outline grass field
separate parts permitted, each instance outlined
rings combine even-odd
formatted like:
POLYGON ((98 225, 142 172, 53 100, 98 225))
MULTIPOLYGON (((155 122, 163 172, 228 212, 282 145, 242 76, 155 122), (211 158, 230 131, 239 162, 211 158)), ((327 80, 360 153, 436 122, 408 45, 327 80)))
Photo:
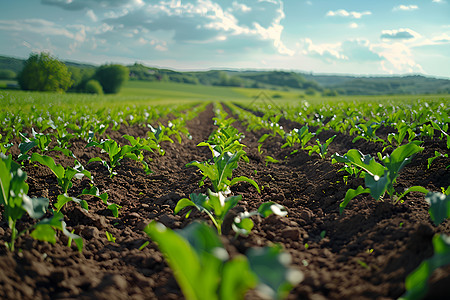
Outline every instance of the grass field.
MULTIPOLYGON (((346 96, 328 97, 304 95, 301 90, 291 90, 285 91, 209 86, 162 82, 128 81, 118 94, 110 95, 97 95, 68 93, 64 94, 41 92, 30 92, 4 89, 0 91, 0 101, 5 108, 19 105, 22 110, 30 109, 34 105, 44 105, 49 104, 63 106, 92 105, 98 106, 103 105, 115 106, 120 105, 176 103, 195 101, 230 101, 249 103, 259 95, 258 102, 268 102, 273 101, 280 106, 306 100, 310 102, 359 101, 412 101, 422 99, 433 101, 450 102, 450 95, 396 95, 374 96, 346 96)), ((0 81, 0 88, 13 83, 15 81, 0 81)))

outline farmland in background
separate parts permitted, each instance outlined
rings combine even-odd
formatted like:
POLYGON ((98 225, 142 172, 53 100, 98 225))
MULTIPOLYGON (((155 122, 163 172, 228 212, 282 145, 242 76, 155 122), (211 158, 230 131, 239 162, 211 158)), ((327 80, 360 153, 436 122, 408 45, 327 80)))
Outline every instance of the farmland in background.
MULTIPOLYGON (((405 195, 400 195, 412 185, 443 196, 450 184, 449 133, 450 95, 343 96, 329 97, 307 95, 300 89, 281 90, 198 85, 167 82, 129 81, 117 95, 63 94, 0 90, 1 151, 10 156, 27 175, 28 197, 50 200, 45 215, 40 219, 26 213, 17 222, 18 232, 34 226, 60 212, 67 227, 67 232, 58 229, 53 243, 35 240, 40 236, 31 229, 18 236, 11 252, 12 225, 3 217, 0 222, 0 299, 76 298, 123 299, 131 298, 180 299, 185 291, 176 281, 172 264, 168 263, 157 243, 147 235, 150 222, 156 221, 173 230, 186 228, 197 219, 213 226, 215 221, 202 210, 181 208, 178 204, 182 199, 192 199, 192 194, 214 197, 208 190, 240 197, 223 222, 220 241, 232 259, 245 257, 252 248, 279 245, 291 258, 291 267, 303 274, 302 281, 294 283, 287 299, 368 299, 379 298, 396 299, 420 284, 405 283, 409 275, 425 260, 442 254, 447 260, 450 246, 441 236, 450 234, 450 222, 445 214, 439 217, 429 213, 431 202, 419 188, 405 195), (384 167, 390 162, 382 157, 396 156, 405 146, 412 150, 392 184, 393 190, 383 191, 380 200, 373 196, 378 188, 365 178, 388 180, 384 167), (229 179, 222 186, 214 184, 214 176, 204 168, 215 163, 215 157, 229 159, 233 152, 239 154, 229 179), (256 212, 267 201, 286 214, 251 214, 252 228, 237 223, 236 218, 245 219, 243 212, 256 212), (377 167, 358 168, 352 148, 378 161, 377 167), (222 140, 224 132, 231 135, 233 145, 220 155, 207 146, 222 140), (81 178, 72 177, 65 186, 57 165, 70 173, 71 167, 81 178), (351 190, 362 192, 351 199, 347 197, 351 190), (115 155, 111 148, 122 149, 115 155), (232 230, 241 226, 238 235, 232 230)), ((430 281, 427 297, 437 299, 448 292, 449 265, 436 271, 430 281)), ((261 299, 258 290, 270 295, 270 285, 261 290, 255 284, 245 296, 252 299, 261 299)), ((5 215, 4 204, 0 210, 5 215)))

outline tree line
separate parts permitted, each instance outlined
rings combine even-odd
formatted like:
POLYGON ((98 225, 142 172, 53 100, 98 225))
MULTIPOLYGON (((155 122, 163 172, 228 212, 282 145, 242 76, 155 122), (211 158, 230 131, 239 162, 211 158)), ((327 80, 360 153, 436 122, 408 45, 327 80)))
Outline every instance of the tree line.
POLYGON ((127 67, 117 64, 110 64, 102 65, 97 68, 87 68, 67 67, 66 64, 60 61, 48 53, 43 52, 39 54, 32 53, 29 58, 25 61, 23 69, 17 75, 17 80, 21 89, 32 91, 43 91, 66 92, 66 91, 102 94, 107 94, 118 93, 121 87, 129 79, 129 71, 127 67))

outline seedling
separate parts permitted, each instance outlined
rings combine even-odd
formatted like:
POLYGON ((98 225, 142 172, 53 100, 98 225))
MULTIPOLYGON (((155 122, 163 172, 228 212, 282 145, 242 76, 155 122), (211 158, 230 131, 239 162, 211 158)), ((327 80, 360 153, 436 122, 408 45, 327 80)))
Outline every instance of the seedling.
POLYGON ((408 189, 401 195, 396 194, 394 187, 395 183, 400 171, 408 164, 416 153, 423 151, 424 148, 420 147, 417 142, 413 142, 406 145, 401 146, 394 150, 390 156, 381 157, 379 152, 378 157, 383 164, 376 162, 374 158, 369 155, 365 155, 356 149, 352 149, 342 156, 337 153, 332 156, 335 161, 358 167, 363 171, 364 175, 366 189, 359 185, 356 190, 350 189, 347 192, 343 202, 340 205, 340 213, 342 213, 349 201, 358 195, 365 193, 370 193, 373 198, 377 200, 381 200, 386 192, 389 195, 393 203, 395 204, 408 193, 413 191, 418 192, 428 193, 428 190, 419 186, 414 186, 408 189))
POLYGON ((318 138, 316 141, 317 145, 311 146, 306 147, 305 150, 309 150, 309 153, 308 153, 311 157, 312 153, 317 153, 320 157, 321 159, 325 159, 326 156, 328 152, 328 148, 329 146, 336 136, 337 135, 335 135, 325 140, 327 141, 323 144, 322 145, 318 138))
POLYGON ((405 286, 406 290, 405 294, 400 297, 399 300, 412 300, 424 298, 428 291, 428 280, 434 271, 439 268, 450 264, 450 237, 445 235, 436 234, 432 240, 434 250, 434 254, 432 257, 425 260, 411 273, 407 277, 405 281, 405 286))
POLYGON ((13 252, 15 248, 15 241, 17 237, 31 230, 31 236, 36 239, 55 243, 56 229, 61 231, 67 236, 75 240, 79 251, 81 251, 83 242, 79 236, 67 231, 63 219, 62 213, 54 213, 51 218, 44 219, 32 226, 20 232, 16 228, 16 223, 22 217, 25 212, 33 219, 40 219, 46 214, 48 207, 50 201, 46 198, 31 198, 27 195, 29 186, 25 181, 27 177, 26 173, 22 171, 17 163, 13 161, 11 154, 7 157, 0 153, 0 202, 4 207, 4 218, 6 219, 11 230, 11 241, 6 243, 7 248, 13 252))
POLYGON ((289 254, 282 252, 280 247, 254 248, 249 249, 246 256, 238 255, 231 260, 219 238, 210 227, 200 223, 193 223, 181 230, 175 232, 156 222, 152 222, 144 230, 153 240, 157 242, 160 249, 164 254, 186 299, 243 299, 247 291, 255 287, 265 295, 275 299, 285 298, 290 290, 303 279, 303 274, 299 271, 290 267, 290 258, 289 254))
POLYGON ((109 158, 109 162, 105 161, 98 157, 95 157, 89 160, 88 164, 95 161, 103 162, 102 163, 108 170, 110 174, 110 178, 114 177, 118 173, 113 170, 120 165, 120 161, 125 158, 129 158, 141 162, 143 166, 145 172, 148 174, 152 173, 148 166, 148 164, 144 161, 143 150, 153 152, 152 148, 153 149, 158 147, 153 143, 148 140, 133 137, 128 135, 124 135, 123 137, 130 141, 131 145, 124 145, 123 147, 119 146, 117 142, 113 140, 109 139, 101 141, 100 143, 95 141, 90 142, 85 146, 88 147, 95 146, 101 148, 104 152, 108 153, 109 158))
POLYGON ((206 178, 209 178, 212 184, 213 188, 215 192, 224 192, 231 186, 239 182, 245 181, 251 184, 260 192, 260 189, 255 181, 245 176, 241 176, 232 178, 232 172, 238 167, 238 163, 239 159, 245 155, 245 151, 239 150, 234 153, 224 152, 220 154, 217 152, 218 156, 213 157, 213 164, 206 162, 201 162, 195 161, 188 164, 185 166, 195 166, 199 168, 203 176, 202 180, 201 180, 199 185, 202 186, 206 178))

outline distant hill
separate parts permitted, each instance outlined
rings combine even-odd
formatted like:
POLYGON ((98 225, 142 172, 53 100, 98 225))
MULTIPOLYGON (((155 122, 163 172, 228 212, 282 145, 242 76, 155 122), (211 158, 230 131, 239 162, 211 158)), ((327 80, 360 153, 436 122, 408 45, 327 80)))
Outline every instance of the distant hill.
POLYGON ((353 76, 331 75, 312 75, 304 74, 304 77, 310 80, 314 80, 325 88, 336 89, 339 93, 351 95, 370 95, 393 94, 423 94, 450 93, 450 80, 427 77, 420 75, 390 76, 391 77, 383 76, 361 77, 353 76))
MULTIPOLYGON (((130 73, 130 80, 137 80, 171 82, 217 86, 228 86, 262 88, 267 88, 277 90, 283 90, 296 89, 311 93, 318 92, 329 95, 337 94, 348 95, 371 95, 394 94, 450 94, 450 79, 441 79, 419 75, 391 76, 371 76, 327 75, 311 74, 289 71, 256 71, 226 70, 194 71, 184 72, 150 67, 137 63, 128 66, 130 73)), ((9 70, 17 74, 23 67, 24 60, 0 55, 0 71, 9 70)), ((97 67, 93 65, 73 62, 65 62, 69 67, 91 72, 97 67)))

